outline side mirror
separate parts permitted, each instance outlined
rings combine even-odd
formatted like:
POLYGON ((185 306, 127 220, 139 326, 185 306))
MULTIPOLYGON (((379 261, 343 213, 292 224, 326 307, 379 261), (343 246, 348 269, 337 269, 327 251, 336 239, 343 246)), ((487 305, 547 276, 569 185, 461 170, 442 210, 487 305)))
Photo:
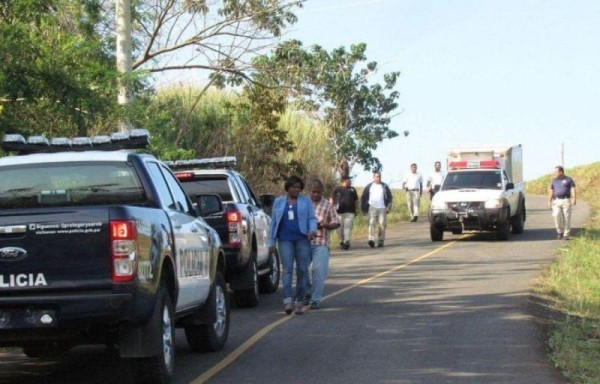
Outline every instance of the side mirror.
POLYGON ((208 216, 217 213, 221 213, 223 210, 223 204, 221 199, 219 195, 213 194, 207 194, 205 195, 198 195, 196 198, 196 215, 203 217, 208 216))
POLYGON ((511 190, 515 188, 514 183, 510 182, 506 184, 506 190, 511 190))
POLYGON ((270 215, 271 213, 275 198, 276 198, 274 194, 262 194, 264 195, 260 195, 260 199, 262 207, 265 211, 266 213, 270 215))

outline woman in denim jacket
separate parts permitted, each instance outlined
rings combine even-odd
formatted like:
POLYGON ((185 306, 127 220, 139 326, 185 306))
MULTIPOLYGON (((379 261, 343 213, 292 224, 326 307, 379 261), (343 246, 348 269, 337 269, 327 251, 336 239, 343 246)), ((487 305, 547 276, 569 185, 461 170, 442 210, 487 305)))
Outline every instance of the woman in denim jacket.
POLYGON ((276 198, 273 205, 270 235, 270 252, 275 251, 275 245, 276 241, 283 268, 283 274, 284 312, 289 315, 293 312, 295 303, 295 314, 303 314, 303 302, 306 292, 306 282, 308 266, 310 262, 311 247, 310 240, 315 237, 317 229, 317 221, 310 198, 300 194, 304 187, 303 179, 293 175, 288 177, 284 185, 286 194, 276 198), (292 297, 292 285, 294 262, 296 266, 296 292, 292 297))

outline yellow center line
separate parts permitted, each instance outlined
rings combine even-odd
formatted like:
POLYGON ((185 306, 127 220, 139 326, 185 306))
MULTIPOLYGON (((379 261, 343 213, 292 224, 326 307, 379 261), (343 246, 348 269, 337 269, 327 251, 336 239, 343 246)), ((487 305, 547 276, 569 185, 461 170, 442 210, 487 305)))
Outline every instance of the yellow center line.
MULTIPOLYGON (((292 319, 295 316, 286 316, 264 327, 237 348, 218 363, 201 375, 196 378, 188 384, 202 384, 204 383, 231 364, 240 356, 271 331, 279 326, 292 319)), ((407 267, 435 254, 456 243, 456 240, 454 240, 421 256, 365 279, 327 295, 323 299, 323 301, 339 295, 353 289, 396 271, 407 267)))

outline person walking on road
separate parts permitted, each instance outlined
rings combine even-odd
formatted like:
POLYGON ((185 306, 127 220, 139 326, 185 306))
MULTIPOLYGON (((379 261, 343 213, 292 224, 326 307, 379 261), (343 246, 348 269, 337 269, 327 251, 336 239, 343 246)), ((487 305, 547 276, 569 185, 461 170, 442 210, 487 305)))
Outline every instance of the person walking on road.
POLYGON ((434 171, 428 176, 427 180, 426 189, 429 191, 430 199, 431 200, 435 194, 440 188, 442 183, 445 176, 444 172, 441 169, 441 162, 437 160, 434 164, 434 171))
POLYGON ((570 177, 564 174, 564 168, 561 166, 556 166, 554 172, 555 176, 551 183, 549 190, 549 203, 552 208, 552 214, 554 218, 558 239, 570 239, 571 226, 572 206, 576 205, 576 185, 574 180, 570 177))
POLYGON ((411 217, 411 222, 416 222, 418 219, 420 207, 420 199, 422 195, 423 187, 423 179, 421 175, 417 172, 417 165, 414 163, 410 165, 411 172, 405 176, 402 182, 402 187, 406 192, 406 196, 409 213, 411 217))
POLYGON ((334 189, 331 199, 333 206, 336 207, 340 223, 338 230, 338 238, 340 241, 340 248, 346 250, 350 248, 350 244, 354 218, 357 211, 358 194, 355 188, 351 186, 351 181, 350 177, 345 176, 341 178, 341 185, 334 189))
POLYGON ((287 178, 284 185, 286 194, 276 198, 273 205, 269 248, 270 252, 274 252, 276 248, 275 244, 277 240, 277 247, 281 259, 283 270, 282 280, 284 299, 284 312, 289 315, 295 310, 296 314, 303 314, 303 303, 306 293, 306 285, 307 271, 311 255, 311 246, 310 241, 317 235, 317 222, 311 200, 306 195, 299 195, 304 188, 304 183, 302 179, 293 175, 287 178), (296 268, 296 291, 294 296, 292 286, 294 263, 296 268))
POLYGON ((307 296, 311 309, 319 309, 321 300, 323 296, 326 279, 328 275, 328 269, 330 253, 329 244, 329 231, 336 229, 341 225, 333 205, 323 197, 324 185, 320 180, 316 179, 311 182, 309 189, 310 197, 317 220, 317 231, 316 235, 311 242, 311 259, 312 273, 307 280, 307 296))
POLYGON ((369 221, 368 230, 368 245, 375 248, 375 231, 377 226, 377 247, 383 247, 385 239, 385 232, 387 224, 387 215, 391 210, 393 198, 391 191, 388 185, 382 182, 380 172, 373 172, 373 182, 366 186, 361 197, 361 210, 364 214, 368 214, 369 221))

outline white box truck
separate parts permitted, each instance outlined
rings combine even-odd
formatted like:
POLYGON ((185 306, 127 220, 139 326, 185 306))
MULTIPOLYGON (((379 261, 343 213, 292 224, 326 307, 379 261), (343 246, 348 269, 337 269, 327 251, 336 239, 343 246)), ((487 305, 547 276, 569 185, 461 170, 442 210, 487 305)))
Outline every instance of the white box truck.
POLYGON ((522 168, 522 145, 500 147, 476 147, 453 149, 449 151, 447 161, 448 170, 439 192, 434 195, 429 211, 430 231, 432 241, 441 241, 445 231, 455 234, 461 234, 466 231, 495 231, 499 240, 508 240, 510 232, 518 234, 523 232, 526 218, 526 210, 522 168))

